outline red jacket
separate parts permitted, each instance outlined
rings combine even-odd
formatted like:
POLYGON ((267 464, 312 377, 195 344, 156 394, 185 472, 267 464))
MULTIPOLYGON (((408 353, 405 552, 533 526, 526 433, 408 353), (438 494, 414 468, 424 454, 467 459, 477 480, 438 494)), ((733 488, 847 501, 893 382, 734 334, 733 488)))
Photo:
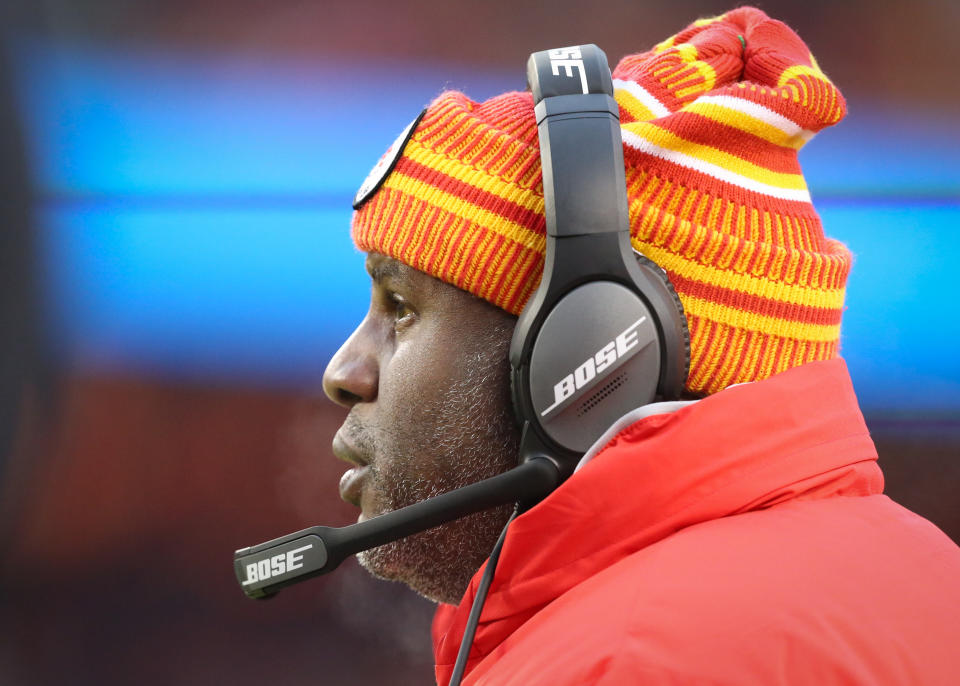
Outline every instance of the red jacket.
MULTIPOLYGON (((464 685, 663 684, 817 684, 960 684, 960 549, 935 526, 882 496, 883 478, 842 360, 811 363, 758 383, 733 387, 675 412, 649 417, 630 426, 552 495, 512 523, 473 645, 464 685)), ((438 683, 447 685, 480 571, 459 607, 441 606, 433 623, 438 683)))

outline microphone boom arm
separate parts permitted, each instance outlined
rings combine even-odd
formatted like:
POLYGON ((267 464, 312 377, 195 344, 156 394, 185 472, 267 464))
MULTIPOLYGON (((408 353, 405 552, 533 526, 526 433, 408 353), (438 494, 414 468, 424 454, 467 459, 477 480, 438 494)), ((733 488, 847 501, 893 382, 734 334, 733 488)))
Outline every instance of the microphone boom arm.
POLYGON ((556 487, 561 479, 560 469, 553 459, 538 454, 504 473, 365 521, 339 528, 315 526, 254 546, 237 550, 234 557, 235 573, 244 593, 251 598, 267 598, 284 587, 334 570, 346 557, 487 509, 516 502, 528 507, 542 499, 556 487))

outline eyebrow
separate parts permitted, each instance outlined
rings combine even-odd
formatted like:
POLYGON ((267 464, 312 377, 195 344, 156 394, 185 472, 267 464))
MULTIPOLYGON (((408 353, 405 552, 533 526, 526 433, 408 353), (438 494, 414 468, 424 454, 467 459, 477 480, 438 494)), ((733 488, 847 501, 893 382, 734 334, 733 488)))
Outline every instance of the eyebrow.
POLYGON ((396 279, 402 277, 403 268, 400 263, 395 260, 389 259, 382 259, 376 261, 372 266, 369 260, 366 264, 367 270, 374 282, 381 283, 386 279, 396 279))

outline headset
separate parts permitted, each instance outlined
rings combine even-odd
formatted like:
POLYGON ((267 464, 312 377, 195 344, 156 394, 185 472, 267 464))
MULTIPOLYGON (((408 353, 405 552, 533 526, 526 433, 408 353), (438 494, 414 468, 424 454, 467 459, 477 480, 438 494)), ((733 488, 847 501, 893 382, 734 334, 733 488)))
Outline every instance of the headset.
MULTIPOLYGON (((546 224, 546 256, 541 283, 519 316, 510 347, 511 387, 515 415, 522 431, 518 466, 500 475, 353 525, 337 528, 317 526, 235 552, 234 568, 242 589, 249 597, 264 598, 284 587, 333 570, 345 557, 488 508, 516 502, 515 512, 535 504, 568 478, 587 449, 622 415, 652 401, 679 399, 689 368, 689 335, 683 308, 664 271, 631 247, 625 174, 618 105, 613 96, 613 82, 605 53, 593 44, 532 53, 527 63, 527 80, 534 99, 541 154, 546 224)), ((468 622, 475 628, 506 529, 491 556, 468 622)), ((465 658, 474 632, 467 630, 461 650, 465 658)), ((395 162, 406 142, 402 136, 392 153, 395 162)), ((377 189, 361 188, 360 203, 377 189)), ((404 132, 407 140, 415 125, 404 132)))

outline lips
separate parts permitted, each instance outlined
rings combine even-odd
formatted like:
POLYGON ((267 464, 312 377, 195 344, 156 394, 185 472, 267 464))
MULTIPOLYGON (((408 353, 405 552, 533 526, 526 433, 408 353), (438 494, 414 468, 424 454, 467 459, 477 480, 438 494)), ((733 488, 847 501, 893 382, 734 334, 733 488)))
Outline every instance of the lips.
POLYGON ((361 507, 361 498, 364 481, 369 468, 369 460, 360 454, 342 434, 343 428, 333 438, 332 449, 337 458, 355 465, 354 467, 346 471, 340 479, 339 490, 341 498, 357 507, 361 507))
POLYGON ((343 474, 340 480, 339 487, 340 496, 343 500, 352 504, 357 507, 361 507, 361 498, 364 480, 369 467, 365 466, 351 468, 343 474))

